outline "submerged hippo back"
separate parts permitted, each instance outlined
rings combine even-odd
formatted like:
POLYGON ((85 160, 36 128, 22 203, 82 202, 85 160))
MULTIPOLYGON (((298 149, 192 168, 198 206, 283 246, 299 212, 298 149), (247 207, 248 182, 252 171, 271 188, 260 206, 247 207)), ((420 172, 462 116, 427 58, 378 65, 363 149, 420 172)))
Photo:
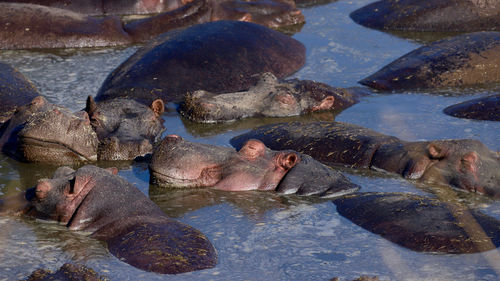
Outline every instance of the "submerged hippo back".
POLYGON ((118 96, 124 96, 149 102, 157 98, 161 98, 167 102, 180 102, 186 93, 201 89, 216 93, 248 89, 250 85, 255 84, 258 78, 253 75, 269 71, 279 78, 285 77, 298 70, 305 63, 305 48, 301 43, 285 35, 262 26, 250 23, 231 21, 220 21, 196 25, 182 31, 170 32, 162 35, 138 51, 111 73, 104 82, 96 97, 96 101, 114 98, 118 96))

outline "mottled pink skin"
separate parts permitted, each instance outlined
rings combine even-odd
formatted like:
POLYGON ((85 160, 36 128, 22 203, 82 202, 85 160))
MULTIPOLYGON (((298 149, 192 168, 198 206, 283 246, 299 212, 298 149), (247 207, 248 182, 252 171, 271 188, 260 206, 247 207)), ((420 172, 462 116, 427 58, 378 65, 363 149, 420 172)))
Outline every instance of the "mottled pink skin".
POLYGON ((160 142, 153 153, 150 169, 152 175, 158 184, 188 187, 212 187, 216 189, 236 191, 241 190, 274 190, 284 176, 300 160, 295 152, 278 152, 267 149, 260 141, 250 140, 237 152, 232 149, 188 142, 175 135, 170 135, 160 142))

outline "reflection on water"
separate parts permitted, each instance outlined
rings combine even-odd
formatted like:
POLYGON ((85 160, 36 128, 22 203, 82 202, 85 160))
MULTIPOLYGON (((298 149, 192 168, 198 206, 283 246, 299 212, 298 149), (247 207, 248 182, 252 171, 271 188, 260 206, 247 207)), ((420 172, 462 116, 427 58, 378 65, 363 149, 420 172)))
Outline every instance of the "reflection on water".
MULTIPOLYGON (((493 250, 485 253, 461 255, 439 255, 419 253, 400 247, 355 225, 338 214, 331 201, 293 196, 281 196, 268 192, 231 193, 211 190, 165 190, 149 185, 148 163, 119 163, 120 174, 150 197, 168 214, 202 231, 214 243, 219 255, 219 263, 215 268, 176 276, 166 276, 141 271, 123 263, 108 253, 102 244, 79 233, 71 232, 59 225, 9 217, 0 217, 0 280, 16 280, 25 277, 38 268, 58 269, 65 262, 81 262, 113 280, 325 280, 338 276, 344 280, 366 275, 376 275, 383 280, 498 280, 498 265, 487 261, 499 251, 493 250)), ((371 0, 335 1, 322 6, 303 8, 307 23, 295 37, 307 46, 307 63, 294 77, 324 82, 337 87, 359 86, 357 82, 398 57, 420 46, 418 41, 411 41, 382 32, 367 29, 353 23, 348 16, 351 11, 368 3, 371 0)), ((363 98, 360 103, 336 115, 313 115, 294 119, 307 120, 324 118, 353 123, 408 140, 423 140, 453 138, 472 138, 481 140, 492 149, 500 150, 500 122, 474 121, 454 118, 443 114, 442 109, 451 104, 470 99, 472 95, 488 95, 493 88, 479 88, 425 93, 373 94, 363 98)), ((78 50, 53 52, 31 51, 0 51, 0 60, 12 64, 32 80, 41 92, 52 101, 76 110, 83 108, 87 94, 96 94, 107 74, 135 51, 137 47, 119 49, 78 50)), ((347 175, 365 191, 386 192, 405 192, 423 195, 431 193, 440 198, 452 198, 470 207, 477 207, 490 216, 500 219, 500 204, 489 198, 439 187, 417 184, 392 175, 367 171, 347 171, 347 175)), ((230 124, 196 125, 179 117, 173 104, 165 115, 166 134, 178 134, 191 141, 229 146, 229 139, 255 126, 270 122, 282 122, 284 119, 247 120, 230 124)), ((38 178, 50 176, 55 168, 20 163, 0 155, 0 197, 13 194, 34 185, 38 178)), ((102 167, 114 163, 100 163, 102 167)))

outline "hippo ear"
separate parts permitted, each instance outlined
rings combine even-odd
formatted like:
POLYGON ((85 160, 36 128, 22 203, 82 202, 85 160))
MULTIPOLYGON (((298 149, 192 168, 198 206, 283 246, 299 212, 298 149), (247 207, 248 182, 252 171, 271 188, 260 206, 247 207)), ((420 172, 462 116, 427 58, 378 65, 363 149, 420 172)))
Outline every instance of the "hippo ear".
POLYGON ((86 106, 85 110, 91 118, 92 115, 93 116, 97 108, 97 106, 92 96, 90 95, 89 95, 86 102, 86 106))
POLYGON ((285 169, 286 170, 288 170, 295 166, 300 160, 299 156, 295 153, 291 152, 293 153, 284 153, 279 155, 278 160, 279 165, 285 169))
POLYGON ((448 153, 448 150, 441 145, 435 142, 431 142, 427 147, 427 150, 432 159, 440 159, 446 157, 448 153))
POLYGON ((108 167, 110 168, 106 168, 105 170, 113 175, 117 175, 118 173, 118 169, 115 167, 108 167))
POLYGON ((42 106, 46 104, 47 102, 47 101, 44 97, 40 96, 38 96, 34 98, 33 99, 31 102, 31 106, 36 107, 37 107, 37 108, 42 106))
POLYGON ((475 173, 477 169, 477 164, 480 160, 479 155, 474 151, 472 151, 462 156, 461 163, 462 169, 463 169, 470 172, 475 173))
POLYGON ((265 146, 261 141, 254 139, 249 139, 243 146, 239 151, 238 153, 246 158, 251 159, 255 159, 263 155, 264 155, 266 147, 265 146))
POLYGON ((335 99, 334 96, 327 96, 321 101, 319 105, 313 107, 311 111, 327 110, 331 109, 333 107, 335 99))
POLYGON ((161 115, 164 111, 164 103, 161 99, 157 99, 153 101, 150 107, 152 107, 151 108, 157 117, 161 115))

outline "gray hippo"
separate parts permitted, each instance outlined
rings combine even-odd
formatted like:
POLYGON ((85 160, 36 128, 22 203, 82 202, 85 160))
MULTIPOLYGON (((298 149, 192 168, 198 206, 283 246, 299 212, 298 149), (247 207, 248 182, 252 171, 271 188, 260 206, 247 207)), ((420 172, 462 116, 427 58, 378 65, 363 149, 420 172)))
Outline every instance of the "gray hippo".
POLYGON ((203 90, 199 90, 187 95, 180 108, 180 113, 189 119, 196 122, 208 123, 232 121, 249 117, 279 117, 294 116, 317 111, 328 110, 340 111, 358 102, 359 93, 346 89, 334 88, 322 83, 306 80, 296 80, 298 79, 280 81, 271 73, 263 73, 259 81, 247 91, 243 91, 232 93, 214 94, 203 90))
POLYGON ((77 265, 70 263, 65 263, 55 272, 48 270, 43 269, 39 269, 35 271, 29 276, 25 279, 22 280, 27 281, 49 281, 53 280, 62 281, 75 281, 79 280, 92 281, 102 281, 109 280, 109 278, 101 276, 96 272, 94 270, 83 265, 77 265))
POLYGON ((201 187, 209 187, 222 190, 238 191, 247 190, 273 190, 281 194, 317 195, 323 197, 332 197, 353 192, 360 188, 352 183, 343 175, 316 161, 310 157, 291 151, 273 151, 265 147, 262 142, 255 140, 249 140, 238 152, 230 148, 205 144, 189 142, 176 135, 168 135, 155 147, 149 167, 152 183, 163 186, 188 188, 201 187))
POLYGON ((153 148, 153 144, 157 141, 164 129, 163 122, 161 115, 164 111, 164 102, 160 99, 155 99, 149 107, 134 100, 119 98, 96 103, 90 95, 87 100, 85 111, 89 114, 90 122, 97 135, 99 141, 98 152, 98 160, 132 160, 140 156, 144 156, 152 152, 153 148))
POLYGON ((194 0, 174 10, 164 12, 154 16, 125 23, 117 16, 94 17, 68 10, 33 4, 17 3, 0 3, 0 35, 1 49, 63 48, 96 47, 126 45, 134 43, 143 43, 156 36, 169 30, 185 27, 209 21, 222 19, 254 21, 273 27, 278 27, 298 24, 304 22, 303 15, 294 6, 281 2, 275 5, 256 2, 254 6, 245 4, 240 5, 249 7, 230 7, 214 10, 209 0, 194 0))
POLYGON ((217 254, 209 240, 200 231, 166 216, 159 207, 155 204, 133 185, 116 175, 117 168, 103 169, 94 166, 86 165, 76 171, 68 167, 61 167, 56 170, 52 179, 41 179, 36 186, 26 191, 25 199, 29 202, 22 212, 25 216, 54 221, 67 226, 71 230, 87 232, 92 237, 106 243, 109 251, 119 259, 133 266, 146 271, 168 274, 174 274, 210 268, 214 267, 217 262, 217 254))
POLYGON ((231 144, 237 148, 241 147, 248 139, 258 139, 271 149, 279 150, 290 149, 309 155, 321 162, 331 165, 340 165, 355 168, 366 168, 385 171, 402 175, 404 178, 452 186, 460 189, 496 197, 500 197, 500 153, 491 150, 479 141, 470 139, 452 140, 418 141, 414 142, 404 141, 392 136, 388 136, 360 126, 339 122, 323 122, 307 123, 293 122, 265 126, 257 128, 249 132, 231 139, 231 144))
POLYGON ((164 102, 181 102, 186 94, 201 89, 215 93, 238 91, 248 88, 256 83, 258 78, 255 74, 270 72, 280 79, 297 71, 305 62, 305 47, 295 39, 278 32, 256 24, 236 21, 218 21, 193 26, 181 31, 168 32, 151 41, 119 66, 106 78, 95 98, 97 102, 118 97, 125 97, 150 102, 160 97, 164 102))
POLYGON ((66 109, 48 102, 45 98, 38 96, 29 103, 17 109, 16 113, 0 127, 0 147, 1 151, 19 160, 31 162, 47 162, 55 164, 95 161, 97 160, 97 152, 98 140, 96 134, 91 126, 87 113, 83 112, 76 114, 71 113, 66 109))
POLYGON ((155 100, 149 107, 133 100, 119 99, 111 100, 96 104, 90 96, 87 101, 86 111, 80 111, 73 113, 62 107, 51 103, 39 95, 30 103, 19 108, 16 112, 0 129, 0 145, 1 151, 22 161, 31 162, 41 162, 57 164, 70 164, 84 162, 93 162, 99 160, 132 160, 152 152, 153 145, 164 129, 161 114, 165 108, 162 100, 155 100))
POLYGON ((500 121, 500 94, 483 97, 470 100, 457 104, 446 107, 443 111, 445 113, 452 116, 462 118, 484 120, 496 121, 500 121))
POLYGON ((339 214, 365 229, 401 246, 415 251, 424 252, 457 254, 483 252, 497 248, 500 244, 500 221, 477 210, 468 208, 458 203, 444 202, 437 199, 412 194, 396 193, 358 193, 348 195, 333 200, 339 214))
POLYGON ((500 71, 498 67, 500 63, 500 32, 476 32, 441 40, 419 48, 397 59, 373 74, 363 79, 358 83, 380 90, 420 89, 429 88, 456 87, 498 82, 500 75, 500 71))
POLYGON ((382 0, 367 5, 351 13, 350 16, 356 23, 371 28, 385 30, 448 32, 452 31, 459 32, 485 31, 500 30, 500 2, 496 1, 482 0, 382 0))
POLYGON ((7 64, 0 62, 0 97, 1 101, 0 108, 0 125, 10 118, 17 108, 28 103, 40 94, 34 85, 21 73, 18 70, 7 64))

